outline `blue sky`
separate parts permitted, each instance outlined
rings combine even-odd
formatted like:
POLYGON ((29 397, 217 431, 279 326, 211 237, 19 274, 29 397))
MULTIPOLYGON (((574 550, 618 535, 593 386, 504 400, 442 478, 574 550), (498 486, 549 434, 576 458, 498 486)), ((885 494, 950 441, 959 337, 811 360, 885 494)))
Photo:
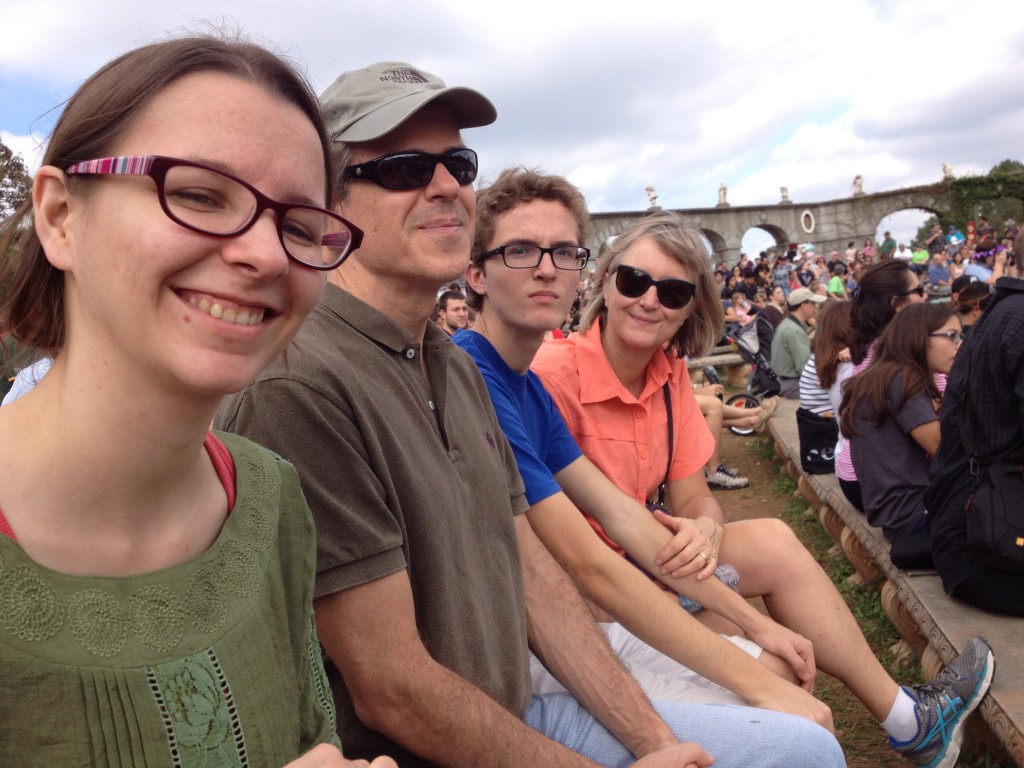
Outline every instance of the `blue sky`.
MULTIPOLYGON (((1024 159, 1019 127, 1024 121, 1024 16, 993 0, 936 0, 928 5, 850 0, 841 3, 724 1, 711 4, 650 0, 613 11, 596 2, 520 0, 513 5, 443 0, 430 2, 294 0, 286 4, 256 0, 152 1, 0 0, 6 27, 19 30, 0 49, 0 136, 33 167, 55 115, 49 113, 92 71, 122 51, 213 19, 281 49, 303 64, 319 91, 343 71, 381 60, 411 61, 452 83, 479 88, 495 102, 500 117, 495 125, 466 132, 466 141, 480 152, 482 180, 492 179, 507 165, 522 164, 567 176, 583 190, 593 211, 640 210, 649 205, 644 187, 653 185, 664 208, 712 207, 724 182, 732 205, 775 204, 784 184, 796 204, 848 196, 859 173, 868 192, 938 181, 944 162, 958 175, 980 174, 1004 159, 1024 159)), ((898 237, 917 228, 913 223, 892 226, 898 237)))

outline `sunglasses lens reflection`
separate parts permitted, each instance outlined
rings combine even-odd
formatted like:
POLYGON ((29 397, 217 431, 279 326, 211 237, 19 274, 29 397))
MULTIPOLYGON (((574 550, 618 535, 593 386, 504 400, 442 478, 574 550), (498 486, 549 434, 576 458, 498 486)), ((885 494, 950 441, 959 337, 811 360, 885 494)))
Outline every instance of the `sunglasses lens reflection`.
POLYGON ((686 305, 693 298, 695 286, 683 280, 671 279, 655 281, 645 272, 639 269, 631 267, 618 267, 616 274, 616 286, 620 293, 630 298, 638 298, 648 291, 652 284, 656 285, 658 298, 661 304, 669 309, 678 309, 686 305))
POLYGON ((430 183, 437 164, 442 164, 450 175, 462 186, 472 183, 476 179, 477 169, 476 154, 471 150, 457 150, 440 156, 421 153, 403 153, 381 158, 377 163, 377 176, 379 183, 388 188, 404 190, 422 187, 430 183))

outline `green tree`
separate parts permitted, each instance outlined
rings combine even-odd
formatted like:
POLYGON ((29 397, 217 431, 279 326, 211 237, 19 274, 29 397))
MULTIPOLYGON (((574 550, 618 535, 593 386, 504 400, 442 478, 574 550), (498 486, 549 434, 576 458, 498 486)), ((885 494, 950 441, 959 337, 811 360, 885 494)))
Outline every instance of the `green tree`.
POLYGON ((29 198, 31 190, 31 178, 21 156, 16 154, 0 140, 0 222, 8 218, 23 202, 29 198))
MULTIPOLYGON (((1016 197, 1005 196, 983 201, 978 207, 978 214, 986 216, 990 223, 1000 234, 1010 221, 1014 221, 1018 226, 1024 221, 1024 201, 1016 197)), ((1016 160, 1007 159, 992 167, 988 175, 994 179, 998 177, 1011 177, 1024 175, 1024 163, 1016 160)))

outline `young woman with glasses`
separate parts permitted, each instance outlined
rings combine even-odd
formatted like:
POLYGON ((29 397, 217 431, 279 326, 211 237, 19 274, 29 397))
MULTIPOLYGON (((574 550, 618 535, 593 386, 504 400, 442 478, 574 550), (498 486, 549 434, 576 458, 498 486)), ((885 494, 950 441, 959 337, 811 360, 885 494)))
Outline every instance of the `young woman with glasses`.
POLYGON ((52 765, 351 765, 338 753, 332 701, 322 669, 311 609, 315 556, 313 523, 292 466, 251 442, 207 430, 222 395, 239 390, 287 345, 322 293, 326 274, 360 243, 360 231, 327 209, 333 202, 331 153, 315 97, 291 65, 256 45, 205 38, 185 38, 146 46, 115 59, 89 78, 69 100, 53 132, 29 202, 10 221, 2 239, 3 331, 53 359, 53 367, 32 391, 0 413, 0 763, 52 765))
POLYGON ((914 304, 898 314, 880 335, 871 364, 846 384, 841 407, 841 427, 849 442, 850 455, 859 477, 865 513, 869 524, 881 528, 892 545, 890 556, 895 565, 905 568, 931 567, 931 554, 926 527, 923 496, 929 480, 930 459, 937 451, 940 440, 938 408, 942 397, 934 376, 948 374, 963 338, 961 323, 948 304, 914 304))
MULTIPOLYGON (((851 335, 850 352, 853 365, 851 376, 855 376, 867 367, 873 355, 875 341, 893 318, 907 307, 924 301, 924 290, 916 273, 903 260, 893 259, 871 266, 864 270, 851 297, 851 335)), ((848 500, 860 511, 864 511, 857 475, 845 445, 842 440, 835 458, 835 470, 841 489, 848 500)), ((840 425, 841 434, 843 430, 841 420, 840 425)))

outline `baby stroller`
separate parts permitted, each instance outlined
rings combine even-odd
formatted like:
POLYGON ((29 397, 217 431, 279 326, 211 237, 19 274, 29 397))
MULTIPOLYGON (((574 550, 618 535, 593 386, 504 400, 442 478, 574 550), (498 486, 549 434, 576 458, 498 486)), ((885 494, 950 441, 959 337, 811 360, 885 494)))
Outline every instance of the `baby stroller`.
MULTIPOLYGON (((758 312, 753 321, 744 326, 733 326, 727 329, 727 338, 735 346, 740 357, 751 366, 747 379, 745 391, 733 395, 726 400, 726 404, 743 408, 759 408, 763 399, 780 395, 781 388, 779 379, 770 366, 770 356, 771 342, 775 330, 769 318, 758 312)), ((738 435, 751 435, 756 430, 734 427, 729 430, 738 435)))

